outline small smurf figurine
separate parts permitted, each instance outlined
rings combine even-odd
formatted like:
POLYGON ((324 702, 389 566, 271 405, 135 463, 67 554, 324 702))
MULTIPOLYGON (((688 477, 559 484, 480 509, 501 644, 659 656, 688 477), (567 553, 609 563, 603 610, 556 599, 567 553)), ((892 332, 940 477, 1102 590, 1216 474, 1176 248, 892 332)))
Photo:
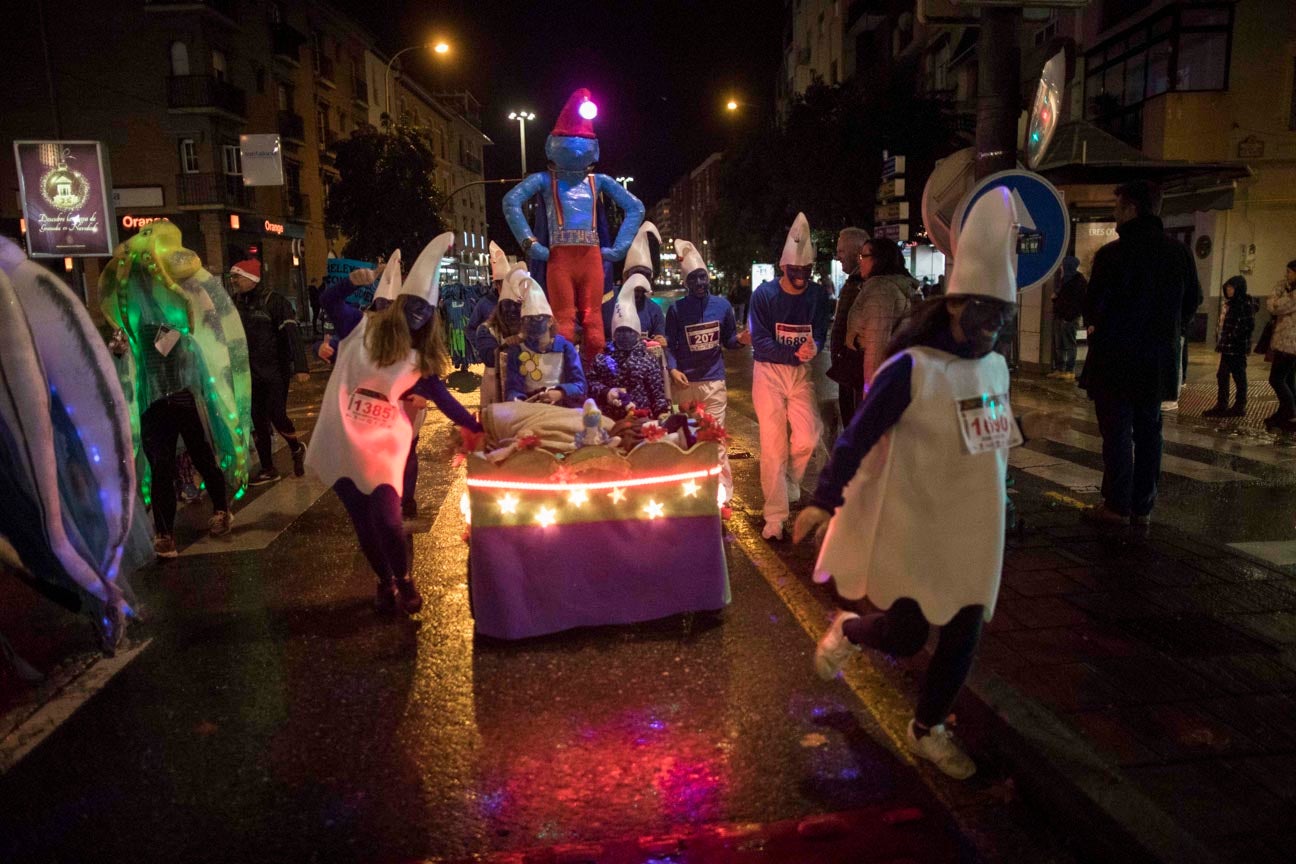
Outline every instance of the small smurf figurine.
POLYGON ((583 429, 575 435, 575 444, 577 448, 599 445, 608 445, 610 440, 607 431, 602 428, 602 414, 593 399, 586 399, 584 403, 582 418, 583 429))

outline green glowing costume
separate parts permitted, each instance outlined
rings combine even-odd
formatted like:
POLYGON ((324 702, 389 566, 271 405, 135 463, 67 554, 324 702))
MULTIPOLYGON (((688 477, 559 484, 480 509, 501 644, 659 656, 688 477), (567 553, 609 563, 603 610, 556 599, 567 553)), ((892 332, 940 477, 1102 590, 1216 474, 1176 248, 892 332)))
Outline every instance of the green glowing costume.
POLYGON ((122 331, 131 346, 119 365, 119 376, 129 404, 140 489, 146 504, 151 501, 151 476, 140 445, 140 416, 153 402, 181 388, 193 392, 212 447, 233 498, 241 498, 247 486, 250 431, 250 376, 247 341, 237 310, 219 279, 204 269, 197 254, 183 246, 179 229, 167 220, 152 223, 116 248, 100 279, 102 309, 109 322, 122 331), (164 369, 159 369, 157 339, 160 327, 167 327, 181 334, 164 369))

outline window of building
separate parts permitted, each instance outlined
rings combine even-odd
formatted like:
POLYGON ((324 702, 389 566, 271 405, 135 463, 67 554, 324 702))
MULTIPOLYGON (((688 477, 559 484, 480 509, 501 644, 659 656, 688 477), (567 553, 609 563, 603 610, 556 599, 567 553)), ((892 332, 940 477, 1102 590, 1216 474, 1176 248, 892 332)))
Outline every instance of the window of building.
POLYGON ((224 173, 228 175, 241 176, 242 172, 241 165, 241 153, 238 145, 230 144, 224 144, 222 147, 222 161, 224 173))
POLYGON ((264 67, 258 65, 254 67, 254 78, 256 90, 258 94, 264 94, 266 82, 266 71, 264 67))
POLYGON ((212 67, 213 77, 217 80, 223 82, 228 81, 227 63, 226 56, 223 51, 216 49, 212 49, 212 67))
POLYGON ((328 116, 328 110, 326 105, 318 105, 316 115, 318 145, 321 150, 327 146, 328 116))
POLYGON ((183 172, 189 174, 198 173, 199 167, 195 141, 192 139, 180 139, 179 145, 180 159, 183 172))
POLYGON ((288 112, 293 111, 293 93, 291 88, 286 84, 279 81, 276 85, 276 93, 278 110, 288 112))
POLYGON ((269 20, 272 25, 279 25, 283 23, 283 11, 280 2, 269 2, 267 11, 269 20))
POLYGON ((1296 130, 1296 58, 1293 58, 1292 65, 1292 91, 1289 118, 1289 129, 1296 130))
POLYGON ((285 184, 286 188, 291 192, 300 194, 301 167, 299 163, 292 161, 284 161, 285 184))
POLYGON ((174 76, 186 76, 190 74, 190 70, 188 52, 186 44, 181 41, 176 41, 171 43, 170 50, 170 60, 171 74, 174 76))
POLYGON ((321 70, 321 61, 323 57, 324 45, 324 40, 322 34, 316 30, 312 30, 311 35, 312 57, 314 70, 317 75, 321 70))
POLYGON ((1229 33, 1225 31, 1184 32, 1179 39, 1179 50, 1176 65, 1176 90, 1185 91, 1221 90, 1227 87, 1228 69, 1229 33))

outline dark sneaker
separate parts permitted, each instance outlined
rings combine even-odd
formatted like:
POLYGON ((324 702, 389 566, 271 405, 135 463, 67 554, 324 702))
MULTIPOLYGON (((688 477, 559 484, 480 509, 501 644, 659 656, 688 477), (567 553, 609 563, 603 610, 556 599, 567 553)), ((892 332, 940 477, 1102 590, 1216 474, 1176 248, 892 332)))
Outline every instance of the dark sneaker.
POLYGON ((1129 525, 1129 517, 1119 513, 1103 503, 1081 511, 1081 518, 1088 523, 1102 527, 1123 527, 1129 525))
POLYGON ((248 486, 257 486, 264 485, 275 482, 281 479, 280 473, 274 468, 261 471, 251 476, 248 482, 248 486))
POLYGON ((173 559, 178 557, 178 552, 172 535, 157 535, 154 540, 153 546, 157 557, 165 559, 173 559))
POLYGON ((227 534, 231 531, 232 515, 229 511, 216 511, 209 521, 209 533, 213 536, 222 536, 227 534))
POLYGON ((1229 417, 1244 417, 1246 414, 1246 402, 1235 402, 1232 407, 1223 415, 1229 417))
POLYGON ((1229 415, 1227 405, 1223 403, 1218 403, 1214 406, 1202 412, 1203 418, 1221 418, 1229 415))
POLYGON ((395 585, 390 582, 379 582, 376 589, 374 604, 375 609, 379 614, 388 615, 395 613, 397 605, 397 593, 395 585))
POLYGON ((1151 523, 1151 518, 1150 514, 1135 514, 1130 516, 1130 523, 1133 527, 1144 528, 1149 527, 1151 523))
POLYGON ((396 590, 399 597, 401 607, 405 614, 412 615, 420 611, 423 604, 423 600, 411 578, 407 577, 396 582, 396 590))
POLYGON ((294 476, 299 477, 303 477, 305 472, 304 461, 306 453, 306 447, 297 441, 296 446, 291 448, 291 454, 294 476))

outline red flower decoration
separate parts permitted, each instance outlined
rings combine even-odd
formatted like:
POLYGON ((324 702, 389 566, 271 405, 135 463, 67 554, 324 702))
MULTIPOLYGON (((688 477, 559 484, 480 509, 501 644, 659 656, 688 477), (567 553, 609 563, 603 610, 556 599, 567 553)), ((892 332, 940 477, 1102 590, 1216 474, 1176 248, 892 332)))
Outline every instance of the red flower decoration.
POLYGON ((636 408, 630 413, 637 418, 647 419, 651 417, 650 409, 636 408))
POLYGON ((642 428, 642 432, 643 438, 647 441, 653 442, 661 440, 666 436, 667 430, 659 424, 645 424, 642 428))

